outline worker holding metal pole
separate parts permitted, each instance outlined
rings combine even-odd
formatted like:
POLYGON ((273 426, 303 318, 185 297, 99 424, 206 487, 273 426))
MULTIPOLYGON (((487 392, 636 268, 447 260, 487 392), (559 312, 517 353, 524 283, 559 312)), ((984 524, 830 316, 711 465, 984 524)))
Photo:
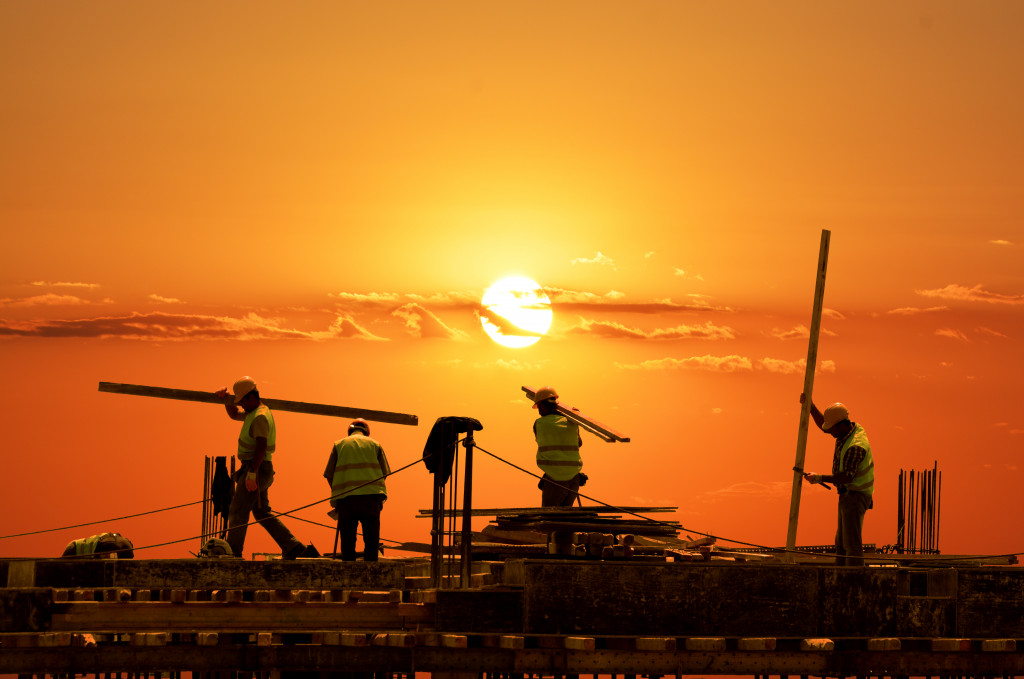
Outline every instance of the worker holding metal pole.
POLYGON ((279 546, 285 559, 296 559, 306 548, 272 512, 269 504, 268 491, 274 480, 272 458, 276 449, 276 428, 272 412, 261 400, 254 380, 247 376, 235 381, 230 395, 225 387, 217 391, 216 395, 223 403, 229 418, 243 422, 238 440, 237 456, 241 463, 234 479, 236 486, 229 510, 227 538, 235 557, 241 557, 250 514, 258 520, 279 546))
POLYGON ((532 425, 538 447, 536 462, 544 474, 538 486, 542 491, 542 507, 571 506, 577 501, 579 487, 586 482, 586 476, 581 473, 582 461, 579 450, 582 443, 578 424, 558 412, 558 394, 552 387, 544 387, 536 391, 534 406, 541 416, 532 425))
MULTIPOLYGON (((836 565, 863 565, 863 523, 866 511, 873 507, 873 491, 874 469, 871 449, 864 427, 850 420, 849 409, 841 403, 830 405, 822 413, 811 401, 810 414, 817 426, 836 440, 831 474, 827 475, 806 472, 802 475, 808 483, 815 484, 830 482, 835 483, 839 496, 836 540, 836 565)), ((800 402, 804 403, 805 395, 801 393, 800 402)))

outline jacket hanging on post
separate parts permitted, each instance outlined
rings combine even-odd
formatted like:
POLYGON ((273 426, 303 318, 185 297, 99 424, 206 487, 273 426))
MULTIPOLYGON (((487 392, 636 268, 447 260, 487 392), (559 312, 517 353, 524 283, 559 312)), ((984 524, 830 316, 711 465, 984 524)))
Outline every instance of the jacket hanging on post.
POLYGON ((451 475, 455 453, 459 440, 459 435, 468 432, 482 430, 482 424, 475 418, 455 416, 444 416, 436 420, 428 436, 423 453, 424 463, 430 473, 434 474, 435 485, 443 485, 447 483, 451 475))

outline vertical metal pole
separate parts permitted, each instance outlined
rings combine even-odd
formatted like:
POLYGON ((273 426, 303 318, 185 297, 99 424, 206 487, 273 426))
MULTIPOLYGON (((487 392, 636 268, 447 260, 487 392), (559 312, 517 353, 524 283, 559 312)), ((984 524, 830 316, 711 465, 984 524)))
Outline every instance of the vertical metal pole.
POLYGON ((471 514, 472 508, 472 481, 473 449, 475 444, 472 430, 469 430, 465 438, 463 444, 466 450, 464 478, 464 494, 461 539, 461 585, 463 589, 469 588, 471 584, 472 546, 471 514))
POLYGON ((905 520, 904 507, 904 471, 900 470, 898 481, 898 494, 896 550, 898 554, 902 554, 904 545, 904 524, 905 520))
POLYGON ((939 553, 939 546, 940 508, 941 486, 941 472, 938 472, 937 488, 936 495, 936 553, 939 553))
POLYGON ((817 364, 817 353, 824 293, 830 235, 830 231, 822 230, 816 277, 816 285, 813 305, 803 392, 805 397, 800 414, 796 455, 793 473, 792 493, 788 527, 786 561, 793 562, 794 558, 792 551, 795 547, 807 437, 815 369, 817 364))
POLYGON ((209 528, 210 516, 212 503, 210 497, 211 475, 211 456, 204 456, 204 484, 202 509, 200 547, 201 550, 206 541, 209 528))

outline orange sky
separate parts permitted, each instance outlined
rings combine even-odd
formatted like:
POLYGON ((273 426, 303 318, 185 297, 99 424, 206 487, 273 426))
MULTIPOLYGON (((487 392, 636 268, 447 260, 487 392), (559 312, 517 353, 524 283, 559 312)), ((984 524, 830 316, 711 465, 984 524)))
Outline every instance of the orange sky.
MULTIPOLYGON (((1024 8, 1020 2, 627 2, 244 2, 202 3, 172 2, 0 3, 0 343, 7 468, 0 479, 0 534, 20 533, 161 508, 200 499, 204 455, 231 454, 238 429, 217 407, 99 393, 99 380, 212 391, 250 373, 265 396, 415 413, 421 426, 374 425, 394 468, 418 458, 435 417, 466 414, 483 422, 478 444, 521 465, 533 466, 532 412, 519 386, 553 384, 567 401, 631 436, 629 445, 585 439, 586 492, 611 504, 675 506, 685 528, 766 545, 784 544, 820 230, 832 233, 816 402, 844 401, 873 442, 878 482, 864 538, 880 545, 895 542, 898 470, 942 469, 941 549, 946 553, 1024 552, 1020 515, 1024 224, 1024 56, 1019 37, 1024 8), (555 321, 549 336, 525 350, 501 348, 484 335, 474 310, 488 285, 512 273, 532 277, 552 294, 555 321)), ((320 473, 346 422, 281 412, 273 506, 280 512, 327 497, 320 473)), ((198 534, 199 511, 193 507, 150 517, 0 542, 0 556, 56 556, 70 539, 117 529, 142 547, 198 534)), ((412 517, 431 502, 429 474, 419 466, 391 479, 382 534, 391 540, 429 541, 428 522, 412 517)), ((481 454, 476 462, 476 506, 530 506, 540 502, 535 481, 481 454)), ((835 529, 835 496, 805 485, 798 543, 830 543, 835 529)), ((814 429, 809 437, 807 469, 828 471, 832 440, 814 429)), ((332 531, 289 520, 297 536, 329 550, 332 531)), ((140 552, 138 556, 181 557, 198 546, 192 542, 140 552)), ((264 530, 250 529, 246 552, 275 549, 264 530)), ((298 516, 325 521, 323 504, 298 516)))

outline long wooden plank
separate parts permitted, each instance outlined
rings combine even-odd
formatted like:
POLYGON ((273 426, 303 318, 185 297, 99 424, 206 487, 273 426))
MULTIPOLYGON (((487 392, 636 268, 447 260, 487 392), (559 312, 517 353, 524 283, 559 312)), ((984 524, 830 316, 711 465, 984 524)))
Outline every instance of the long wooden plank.
MULTIPOLYGON (((579 411, 558 403, 557 408, 558 412, 585 429, 591 433, 608 442, 629 442, 630 438, 619 433, 607 426, 585 415, 579 411)), ((532 403, 536 394, 535 390, 527 386, 520 387, 526 394, 532 403)))
MULTIPOLYGON (((262 398, 263 402, 273 410, 345 418, 361 418, 372 421, 413 426, 418 426, 418 416, 414 415, 377 410, 267 398, 262 398)), ((210 392, 107 382, 99 382, 99 391, 103 392, 223 405, 223 402, 214 393, 210 392)))
MULTIPOLYGON (((633 512, 641 514, 652 513, 667 513, 676 511, 679 507, 635 507, 631 506, 611 507, 599 505, 578 507, 546 507, 473 509, 470 513, 474 516, 510 516, 514 515, 533 516, 557 515, 566 519, 589 514, 633 512)), ((417 518, 425 518, 433 516, 433 509, 420 509, 417 518)), ((443 516, 461 515, 461 510, 443 510, 443 516)))

